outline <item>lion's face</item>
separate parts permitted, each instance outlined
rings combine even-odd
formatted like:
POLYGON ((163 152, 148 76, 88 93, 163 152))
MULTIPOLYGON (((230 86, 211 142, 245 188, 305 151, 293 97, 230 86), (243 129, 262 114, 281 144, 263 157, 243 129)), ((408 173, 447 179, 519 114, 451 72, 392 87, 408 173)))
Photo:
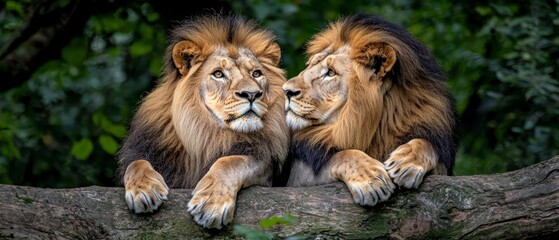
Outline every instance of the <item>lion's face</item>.
MULTIPOLYGON (((202 53, 207 49, 202 49, 197 45, 189 41, 182 41, 175 45, 173 52, 173 58, 175 65, 183 76, 176 89, 195 89, 212 119, 216 121, 219 126, 238 132, 255 132, 261 130, 264 126, 264 119, 272 100, 268 92, 269 78, 270 72, 249 49, 240 47, 214 47, 207 53, 202 53)), ((193 96, 182 96, 187 99, 193 96)), ((188 113, 192 114, 204 114, 202 113, 188 113)), ((181 93, 176 96, 185 95, 181 93)))
POLYGON ((369 116, 375 114, 382 105, 378 100, 390 87, 391 83, 383 83, 385 75, 390 72, 396 60, 395 50, 387 44, 380 42, 369 42, 356 47, 345 45, 332 50, 332 45, 311 55, 307 63, 307 68, 296 77, 289 80, 282 86, 287 97, 285 106, 287 111, 286 120, 291 129, 298 130, 315 125, 336 123, 341 115, 345 113, 346 121, 353 121, 347 116, 369 116), (348 104, 349 98, 353 101, 351 107, 343 108, 348 104))
POLYGON ((342 107, 348 99, 348 80, 352 75, 352 64, 347 47, 339 49, 339 50, 330 54, 327 50, 311 57, 307 64, 307 68, 297 76, 289 80, 283 85, 283 89, 287 97, 285 107, 287 111, 286 120, 291 129, 298 130, 310 126, 323 124, 335 121, 342 107))
POLYGON ((201 79, 201 93, 206 106, 216 118, 220 125, 239 132, 252 132, 260 130, 264 125, 262 119, 268 111, 268 104, 266 94, 267 78, 264 69, 259 62, 248 49, 239 49, 239 55, 236 59, 228 56, 226 48, 218 48, 208 58, 202 66, 199 72, 201 79))

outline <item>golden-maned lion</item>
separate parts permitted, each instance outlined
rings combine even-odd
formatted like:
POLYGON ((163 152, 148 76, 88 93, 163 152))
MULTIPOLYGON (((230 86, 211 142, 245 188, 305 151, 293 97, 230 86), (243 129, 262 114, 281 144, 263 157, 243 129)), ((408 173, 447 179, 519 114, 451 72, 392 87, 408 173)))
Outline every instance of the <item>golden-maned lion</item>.
POLYGON ((287 122, 294 132, 289 157, 283 169, 284 180, 288 186, 306 186, 338 181, 345 182, 350 190, 356 203, 372 206, 389 198, 396 186, 407 188, 417 188, 427 173, 451 175, 458 144, 458 123, 455 111, 455 102, 446 86, 439 67, 427 48, 400 26, 371 15, 357 14, 331 23, 328 28, 315 35, 307 46, 308 60, 306 69, 283 85, 286 96, 287 122))
POLYGON ((281 88, 286 79, 283 70, 278 67, 280 59, 280 48, 275 41, 276 37, 269 31, 259 27, 253 20, 248 20, 239 16, 214 14, 195 17, 185 21, 173 31, 164 61, 164 72, 157 87, 144 98, 131 123, 129 133, 118 153, 120 175, 126 190, 125 199, 130 209, 137 213, 154 212, 167 198, 170 188, 194 188, 186 209, 198 224, 208 228, 220 228, 232 220, 238 191, 242 188, 254 185, 270 186, 273 176, 279 172, 279 162, 287 156, 289 145, 289 129, 285 122, 283 104, 285 98, 281 88))

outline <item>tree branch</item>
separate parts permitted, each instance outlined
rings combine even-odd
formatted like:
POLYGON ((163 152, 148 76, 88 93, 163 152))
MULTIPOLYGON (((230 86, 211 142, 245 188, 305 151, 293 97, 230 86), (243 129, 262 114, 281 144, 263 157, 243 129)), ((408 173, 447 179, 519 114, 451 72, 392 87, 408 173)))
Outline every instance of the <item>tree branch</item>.
POLYGON ((298 222, 292 225, 277 226, 270 230, 282 237, 297 235, 309 238, 331 238, 452 239, 523 239, 528 238, 541 239, 559 235, 559 156, 520 170, 501 174, 469 176, 428 176, 418 190, 400 190, 387 202, 372 208, 364 208, 354 204, 345 184, 338 183, 306 188, 275 188, 253 187, 242 190, 239 195, 234 222, 222 230, 205 230, 194 223, 185 209, 192 190, 182 189, 172 189, 169 200, 155 214, 139 215, 132 214, 126 207, 123 189, 96 186, 71 189, 45 189, 20 186, 0 185, 0 236, 19 238, 67 238, 71 239, 86 238, 104 239, 168 237, 173 238, 233 238, 232 227, 237 224, 257 228, 259 219, 290 213, 298 217, 298 222))

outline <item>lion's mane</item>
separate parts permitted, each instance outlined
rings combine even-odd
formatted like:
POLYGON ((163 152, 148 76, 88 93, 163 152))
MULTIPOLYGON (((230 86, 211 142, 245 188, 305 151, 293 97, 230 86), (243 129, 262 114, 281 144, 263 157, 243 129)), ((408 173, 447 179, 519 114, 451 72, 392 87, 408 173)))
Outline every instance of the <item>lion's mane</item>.
POLYGON ((220 18, 213 15, 204 15, 178 25, 171 33, 171 37, 165 54, 163 73, 156 87, 144 98, 131 122, 129 133, 118 153, 120 183, 128 165, 133 161, 140 159, 149 159, 155 170, 163 176, 169 187, 193 188, 218 158, 226 155, 249 154, 259 160, 276 163, 285 158, 288 151, 289 134, 284 119, 282 85, 285 81, 284 71, 276 66, 280 56, 270 55, 269 48, 274 46, 275 36, 270 32, 258 27, 255 22, 231 15, 225 18, 220 18), (181 79, 181 75, 173 63, 172 52, 174 45, 183 40, 189 40, 202 47, 201 61, 212 52, 216 46, 224 46, 233 52, 242 47, 250 49, 269 73, 268 97, 275 99, 266 116, 264 128, 258 132, 248 133, 240 133, 218 126, 204 104, 199 92, 201 78, 194 73, 187 79, 181 79), (190 82, 187 89, 177 91, 177 82, 186 80, 190 82), (172 108, 173 101, 180 101, 180 105, 185 106, 186 111, 172 108), (180 119, 180 124, 173 124, 174 119, 180 119))

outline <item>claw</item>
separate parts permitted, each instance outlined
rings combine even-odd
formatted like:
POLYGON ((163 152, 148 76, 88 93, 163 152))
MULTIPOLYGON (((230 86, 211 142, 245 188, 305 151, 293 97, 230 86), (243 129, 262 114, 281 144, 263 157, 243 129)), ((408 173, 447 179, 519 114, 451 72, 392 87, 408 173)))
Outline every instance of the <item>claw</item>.
POLYGON ((220 220, 222 221, 219 223, 224 225, 228 223, 226 223, 227 212, 229 208, 227 207, 225 207, 222 213, 221 219, 220 220))
POLYGON ((364 201, 364 196, 362 191, 359 187, 356 186, 355 185, 354 190, 357 194, 359 196, 355 196, 358 197, 354 200, 357 202, 362 205, 363 205, 364 201))
POLYGON ((130 192, 126 192, 125 197, 127 204, 129 210, 133 210, 134 208, 134 202, 132 194, 130 192))

